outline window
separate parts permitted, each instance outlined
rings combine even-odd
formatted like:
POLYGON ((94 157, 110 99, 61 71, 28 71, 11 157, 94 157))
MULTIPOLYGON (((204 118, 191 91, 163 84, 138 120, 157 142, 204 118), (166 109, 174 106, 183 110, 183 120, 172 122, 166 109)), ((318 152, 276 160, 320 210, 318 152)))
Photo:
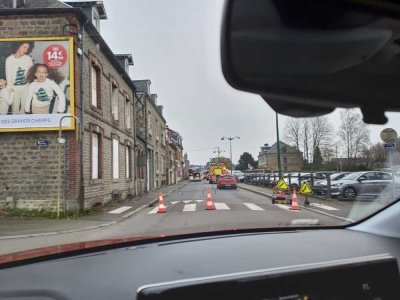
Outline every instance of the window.
POLYGON ((112 112, 112 116, 113 120, 118 120, 119 118, 119 92, 118 87, 115 82, 112 82, 111 98, 112 112))
POLYGON ((99 167, 100 165, 100 136, 98 133, 92 132, 92 155, 91 159, 92 173, 92 179, 99 179, 100 177, 99 167))
POLYGON ((112 144, 112 171, 113 179, 118 179, 119 177, 119 140, 114 138, 113 137, 112 144))
POLYGON ((125 120, 126 128, 129 129, 131 128, 131 113, 132 115, 131 104, 130 99, 127 97, 125 97, 125 120))
POLYGON ((94 107, 100 108, 100 70, 98 66, 92 62, 91 66, 90 77, 90 90, 91 106, 94 107))
POLYGON ((131 178, 132 176, 131 156, 131 147, 127 145, 125 149, 125 156, 126 174, 126 178, 131 178))
POLYGON ((283 160, 284 164, 287 164, 287 157, 284 157, 283 160))
POLYGON ((90 68, 89 77, 90 91, 89 89, 90 95, 89 94, 90 101, 90 105, 91 107, 95 107, 101 109, 101 80, 102 68, 101 64, 93 53, 89 51, 90 68))
POLYGON ((96 107, 98 106, 97 99, 97 71, 96 69, 92 64, 91 69, 91 102, 92 106, 96 107))
POLYGON ((93 13, 93 22, 92 22, 94 26, 95 26, 99 33, 100 31, 100 19, 96 12, 94 10, 93 13))

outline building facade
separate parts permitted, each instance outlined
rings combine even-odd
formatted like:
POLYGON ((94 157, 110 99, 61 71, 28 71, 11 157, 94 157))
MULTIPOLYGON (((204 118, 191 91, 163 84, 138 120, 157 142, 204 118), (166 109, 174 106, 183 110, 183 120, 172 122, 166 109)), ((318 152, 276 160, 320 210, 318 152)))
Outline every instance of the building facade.
MULTIPOLYGON (((1 6, 7 8, 0 13, 0 26, 2 61, 10 54, 7 39, 21 39, 21 43, 29 45, 33 52, 25 54, 30 57, 31 65, 30 69, 41 67, 35 64, 41 64, 61 74, 63 69, 60 65, 70 66, 69 71, 61 75, 65 77, 62 91, 66 93, 62 100, 58 94, 55 106, 66 108, 56 112, 51 110, 51 106, 41 113, 48 117, 41 119, 50 121, 62 114, 68 118, 62 122, 70 126, 62 134, 63 139, 58 142, 58 126, 46 127, 39 124, 29 128, 22 126, 10 129, 2 125, 9 120, 24 122, 39 122, 35 112, 35 97, 30 106, 25 105, 25 111, 15 111, 11 107, 2 117, 1 135, 2 144, 0 148, 1 166, 0 180, 7 188, 0 190, 0 199, 5 199, 6 205, 23 208, 54 208, 60 190, 63 205, 68 209, 83 209, 103 204, 112 199, 129 197, 135 195, 134 168, 133 152, 135 143, 134 102, 135 89, 128 75, 128 67, 133 64, 128 57, 115 57, 99 33, 95 20, 88 16, 87 12, 102 19, 106 18, 104 6, 98 1, 86 2, 84 10, 58 1, 21 1, 19 8, 14 1, 0 1, 1 6), (59 49, 53 60, 46 60, 47 49, 59 49), (62 155, 61 180, 57 180, 60 163, 57 147, 60 146, 62 155), (73 126, 72 118, 76 118, 81 126, 73 126), (62 60, 68 55, 67 63, 62 60), (43 13, 43 4, 47 9, 43 13), (120 65, 123 60, 125 68, 120 65)), ((55 79, 49 78, 61 87, 55 79)), ((27 71, 24 76, 29 77, 27 71)))
MULTIPOLYGON (((302 152, 295 148, 281 141, 280 142, 280 152, 281 166, 281 170, 285 172, 298 171, 302 169, 303 165, 303 156, 302 152)), ((278 157, 277 153, 278 151, 277 142, 271 146, 267 144, 261 145, 261 150, 258 157, 258 168, 266 170, 271 172, 279 170, 278 163, 278 157)))
POLYGON ((100 31, 101 20, 108 19, 103 1, 62 2, 55 0, 40 0, 10 1, 0 0, 0 78, 7 78, 8 85, 22 95, 36 89, 28 103, 22 103, 30 97, 14 97, 10 106, 0 106, 0 206, 34 209, 54 209, 58 206, 68 210, 81 210, 105 204, 109 201, 129 199, 168 184, 175 184, 182 175, 182 162, 182 137, 177 144, 170 145, 166 139, 166 121, 163 115, 163 107, 157 104, 157 95, 150 93, 150 80, 131 80, 129 70, 133 65, 132 54, 114 54, 101 36, 100 31), (48 75, 45 79, 32 77, 39 70, 48 75), (19 61, 25 62, 17 68, 19 61), (57 138, 61 128, 61 139, 57 138))

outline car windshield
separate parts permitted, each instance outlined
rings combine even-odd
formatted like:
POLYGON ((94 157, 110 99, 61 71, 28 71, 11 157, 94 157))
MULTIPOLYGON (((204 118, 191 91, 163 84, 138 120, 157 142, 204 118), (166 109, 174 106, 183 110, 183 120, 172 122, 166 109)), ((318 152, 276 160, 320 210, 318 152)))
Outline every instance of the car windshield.
MULTIPOLYGON (((71 243, 122 238, 160 236, 261 228, 266 230, 339 226, 346 226, 367 217, 398 199, 400 176, 375 176, 367 182, 320 184, 315 182, 337 178, 330 173, 350 172, 342 181, 357 179, 362 172, 400 172, 399 113, 387 112, 388 122, 384 125, 369 125, 363 122, 362 112, 359 108, 338 109, 327 115, 304 118, 296 118, 277 113, 258 95, 238 91, 228 84, 221 69, 221 28, 224 0, 168 0, 28 1, 1 1, 0 25, 2 33, 0 45, 0 254, 71 243)), ((385 50, 391 53, 398 50, 398 40, 385 50)), ((383 92, 370 89, 378 102, 383 92)), ((292 64, 288 60, 281 68, 292 64)))

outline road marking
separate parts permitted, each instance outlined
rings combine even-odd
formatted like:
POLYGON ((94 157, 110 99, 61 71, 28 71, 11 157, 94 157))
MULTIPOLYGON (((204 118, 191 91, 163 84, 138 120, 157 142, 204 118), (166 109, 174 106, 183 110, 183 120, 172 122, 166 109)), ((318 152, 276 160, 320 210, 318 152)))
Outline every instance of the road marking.
POLYGON ((280 204, 275 204, 275 206, 276 206, 283 209, 288 210, 290 210, 291 207, 286 205, 280 204))
POLYGON ((230 210, 230 208, 224 203, 214 203, 215 208, 218 210, 230 210))
POLYGON ((194 211, 196 211, 196 206, 198 205, 194 204, 185 204, 184 209, 183 207, 183 212, 194 211))
POLYGON ((181 201, 172 201, 171 204, 173 204, 173 205, 180 202, 181 201))
POLYGON ((187 204, 188 203, 192 202, 192 200, 183 200, 183 202, 187 204))
POLYGON ((333 211, 338 210, 340 210, 334 207, 329 206, 319 203, 310 203, 310 206, 321 208, 323 209, 333 211))
POLYGON ((319 221, 319 219, 295 219, 291 221, 291 225, 317 225, 319 221))
POLYGON ((147 213, 150 214, 156 214, 158 210, 158 206, 156 207, 155 207, 149 212, 147 213))
POLYGON ((251 210, 258 211, 264 211, 264 209, 252 203, 242 203, 251 210))
POLYGON ((205 200, 194 200, 199 203, 200 203, 204 201, 205 200))
POLYGON ((111 211, 107 213, 114 214, 119 214, 133 207, 131 206, 123 206, 119 208, 111 211))

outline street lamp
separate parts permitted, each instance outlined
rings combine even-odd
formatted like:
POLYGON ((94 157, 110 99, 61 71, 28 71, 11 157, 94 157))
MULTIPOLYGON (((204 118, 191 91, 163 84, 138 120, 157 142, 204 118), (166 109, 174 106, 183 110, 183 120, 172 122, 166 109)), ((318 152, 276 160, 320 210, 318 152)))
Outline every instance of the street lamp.
POLYGON ((231 169, 231 174, 233 174, 233 168, 232 153, 232 148, 231 144, 232 140, 237 139, 235 138, 240 139, 240 137, 239 136, 231 137, 225 137, 225 136, 220 139, 223 140, 228 139, 230 142, 230 153, 231 169))

